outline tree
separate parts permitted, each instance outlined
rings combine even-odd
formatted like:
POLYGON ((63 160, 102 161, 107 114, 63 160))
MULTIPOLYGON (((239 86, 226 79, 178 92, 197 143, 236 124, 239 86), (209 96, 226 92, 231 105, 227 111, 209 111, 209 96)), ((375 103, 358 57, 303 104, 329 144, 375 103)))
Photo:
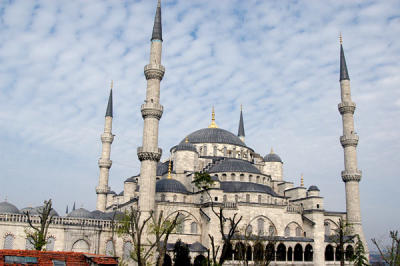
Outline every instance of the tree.
POLYGON ((179 238, 178 241, 175 243, 173 253, 174 251, 174 262, 176 266, 185 265, 191 265, 189 253, 190 253, 188 245, 180 240, 179 238))
POLYGON ((219 229, 221 237, 223 243, 221 253, 217 264, 217 259, 220 249, 221 249, 219 245, 216 245, 216 241, 214 237, 209 233, 209 237, 211 244, 211 248, 212 260, 214 265, 222 265, 228 257, 228 256, 232 251, 232 240, 237 231, 238 226, 242 219, 242 216, 238 217, 236 212, 232 217, 225 217, 224 210, 223 206, 219 206, 218 210, 215 209, 215 205, 209 191, 212 186, 214 182, 208 172, 196 172, 194 179, 192 182, 199 190, 206 192, 210 199, 211 207, 212 211, 218 219, 219 223, 219 229), (224 226, 227 224, 229 226, 224 226), (227 229, 227 232, 224 230, 227 229))
POLYGON ((369 265, 368 262, 368 261, 365 255, 365 251, 364 246, 361 240, 360 239, 359 235, 356 236, 357 240, 357 241, 355 245, 355 252, 353 258, 351 259, 354 263, 355 266, 362 266, 369 265))
POLYGON ((37 210, 40 221, 40 226, 34 226, 29 211, 23 212, 27 216, 27 220, 31 230, 27 229, 25 232, 28 240, 33 246, 35 250, 42 250, 47 243, 47 235, 49 226, 53 219, 53 215, 51 215, 52 207, 52 202, 50 198, 48 201, 44 201, 44 205, 37 210))
POLYGON ((340 266, 344 266, 345 262, 345 258, 344 245, 353 241, 354 236, 351 236, 350 233, 351 226, 349 223, 345 222, 341 219, 339 219, 338 228, 334 230, 335 234, 331 235, 330 238, 336 245, 336 249, 338 254, 340 258, 340 266))
POLYGON ((150 212, 148 216, 142 219, 142 211, 135 209, 131 206, 129 212, 126 212, 120 223, 118 227, 118 234, 126 234, 130 236, 132 240, 133 244, 133 251, 131 254, 132 259, 137 262, 138 266, 145 266, 149 264, 153 254, 156 244, 155 242, 151 242, 149 238, 144 239, 144 230, 146 229, 149 222, 153 217, 153 212, 150 212))
POLYGON ((371 239, 373 243, 377 248, 382 258, 385 262, 391 266, 398 265, 400 265, 400 247, 399 242, 400 244, 400 238, 398 234, 398 233, 397 229, 396 231, 390 231, 390 233, 391 245, 383 248, 378 243, 375 238, 371 239))

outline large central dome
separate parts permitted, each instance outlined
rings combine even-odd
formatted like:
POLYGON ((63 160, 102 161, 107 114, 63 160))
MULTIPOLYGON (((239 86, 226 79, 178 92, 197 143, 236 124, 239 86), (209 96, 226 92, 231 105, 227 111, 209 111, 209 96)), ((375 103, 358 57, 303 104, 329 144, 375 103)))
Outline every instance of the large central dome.
MULTIPOLYGON (((236 136, 232 133, 226 130, 218 128, 203 128, 192 133, 187 136, 189 142, 192 143, 218 143, 229 144, 246 147, 246 145, 236 136)), ((186 138, 184 138, 181 142, 181 143, 185 143, 186 138)))

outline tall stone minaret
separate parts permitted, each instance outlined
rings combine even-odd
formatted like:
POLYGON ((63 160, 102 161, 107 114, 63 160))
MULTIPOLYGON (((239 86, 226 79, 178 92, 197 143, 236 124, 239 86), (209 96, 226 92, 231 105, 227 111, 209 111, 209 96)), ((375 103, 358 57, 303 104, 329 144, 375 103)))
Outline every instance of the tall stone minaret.
POLYGON ((239 139, 243 142, 245 142, 245 135, 244 126, 242 110, 242 106, 241 104, 240 111, 240 117, 238 131, 238 135, 239 139))
POLYGON ((342 43, 342 39, 340 36, 340 76, 341 98, 341 102, 338 106, 339 111, 342 116, 343 130, 343 135, 339 138, 344 151, 344 162, 345 170, 341 172, 342 179, 345 183, 346 199, 347 222, 350 224, 354 234, 359 234, 365 245, 366 246, 365 238, 362 230, 360 206, 359 183, 361 179, 361 172, 357 167, 357 155, 356 146, 357 148, 359 138, 354 129, 354 119, 353 117, 356 105, 351 99, 350 81, 345 59, 342 43))
POLYGON ((96 189, 97 199, 96 209, 101 211, 105 211, 106 207, 107 198, 107 194, 110 189, 108 185, 109 175, 109 169, 111 168, 112 162, 110 159, 111 145, 115 136, 112 133, 113 106, 112 91, 113 83, 111 83, 111 88, 109 97, 108 104, 105 116, 105 121, 104 132, 101 136, 102 146, 102 152, 101 157, 98 162, 99 168, 100 168, 99 183, 96 189))
POLYGON ((141 161, 141 166, 139 182, 140 187, 139 194, 139 210, 147 212, 154 210, 155 204, 155 193, 156 171, 157 164, 161 157, 162 151, 158 146, 158 135, 159 121, 163 112, 163 107, 160 103, 160 82, 164 76, 165 68, 161 65, 162 43, 161 6, 160 0, 158 2, 151 41, 150 60, 149 64, 144 67, 144 73, 147 80, 147 86, 145 103, 141 107, 141 111, 144 122, 142 147, 139 147, 137 152, 139 160, 141 161))

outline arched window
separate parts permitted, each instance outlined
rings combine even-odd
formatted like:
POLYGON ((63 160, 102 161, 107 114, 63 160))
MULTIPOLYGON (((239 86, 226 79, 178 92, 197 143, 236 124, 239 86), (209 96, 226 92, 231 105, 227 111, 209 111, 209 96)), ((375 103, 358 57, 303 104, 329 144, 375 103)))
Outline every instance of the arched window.
POLYGON ((214 146, 213 149, 213 156, 217 156, 217 146, 214 146))
POLYGON ((248 261, 252 261, 252 248, 249 244, 246 249, 246 260, 248 261))
POLYGON ((249 175, 249 182, 252 182, 253 176, 251 175, 249 175))
POLYGON ((293 257, 293 254, 292 247, 289 247, 287 253, 287 261, 292 261, 293 257))
POLYGON ((345 259, 349 261, 350 260, 353 258, 354 254, 354 250, 352 246, 350 245, 349 244, 346 248, 345 253, 345 259))
POLYGON ((258 203, 262 203, 262 196, 260 195, 258 195, 258 203))
POLYGON ((223 202, 227 202, 227 195, 223 195, 223 202))
POLYGON ((46 246, 46 250, 48 251, 52 251, 54 250, 55 238, 53 237, 49 237, 47 240, 46 246))
POLYGON ((246 202, 250 202, 250 194, 246 194, 246 202))
POLYGON ((32 241, 34 240, 30 237, 29 236, 26 240, 26 242, 25 249, 28 250, 32 250, 34 249, 34 245, 32 241))
POLYGON ((225 255, 225 259, 228 260, 232 260, 233 251, 232 249, 232 245, 230 244, 228 244, 227 251, 225 255))
POLYGON ((325 251, 325 261, 333 261, 334 259, 334 250, 332 246, 333 245, 327 245, 325 251))
POLYGON ((161 194, 161 201, 165 201, 166 199, 166 198, 165 194, 161 194))
POLYGON ((279 261, 286 261, 286 248, 284 244, 282 243, 278 245, 276 255, 276 260, 279 261))
POLYGON ((240 174, 240 181, 244 181, 244 174, 240 174))
POLYGON ((206 156, 207 156, 207 147, 205 144, 203 147, 203 155, 206 156))
POLYGON ((4 249, 13 249, 13 247, 14 239, 15 239, 13 235, 9 234, 10 235, 6 235, 4 241, 4 249))
POLYGON ((183 196, 183 201, 185 204, 186 200, 186 196, 183 196))
POLYGON ((313 249, 311 245, 309 244, 308 244, 305 249, 304 256, 304 261, 313 261, 313 249))
POLYGON ((133 247, 131 242, 125 242, 123 246, 123 259, 126 260, 130 259, 132 251, 132 247, 133 247))
POLYGON ((340 261, 342 257, 344 252, 342 250, 339 246, 337 248, 336 246, 335 255, 335 259, 336 261, 340 261))
POLYGON ((81 239, 77 241, 73 244, 72 249, 73 252, 81 252, 88 253, 89 251, 89 246, 88 242, 84 241, 86 240, 81 239))
POLYGON ((330 230, 331 232, 330 225, 328 222, 325 222, 324 225, 325 231, 325 235, 328 236, 330 235, 330 230))
POLYGON ((303 249, 301 245, 300 244, 296 244, 296 245, 294 249, 294 261, 302 261, 303 259, 303 249))
POLYGON ((285 237, 289 237, 290 235, 290 229, 288 225, 285 229, 284 233, 285 237))
POLYGON ((265 182, 266 180, 265 176, 264 178, 263 176, 263 184, 267 183, 265 182))
POLYGON ((200 255, 196 256, 194 260, 194 264, 192 265, 197 266, 207 265, 207 260, 203 255, 200 255))
POLYGON ((110 240, 106 242, 106 252, 105 252, 107 256, 114 256, 114 245, 112 241, 110 240))
POLYGON ((245 257, 245 249, 246 251, 244 244, 240 242, 238 242, 235 246, 234 256, 234 260, 243 260, 245 257))
POLYGON ((235 174, 233 172, 231 175, 231 181, 235 181, 235 174))
POLYGON ((251 225, 248 225, 246 228, 246 236, 251 236, 252 234, 253 229, 251 225))
POLYGON ((223 154, 225 158, 227 155, 227 149, 225 146, 223 149, 223 154))
POLYGON ((238 195, 235 195, 235 201, 237 204, 239 199, 238 195))
POLYGON ((274 261, 275 259, 275 248, 273 244, 269 243, 266 247, 266 252, 265 250, 266 256, 266 260, 269 261, 274 261))
POLYGON ((173 198, 173 202, 176 202, 177 200, 177 195, 174 195, 173 198))
POLYGON ((296 230, 296 237, 301 237, 302 235, 302 231, 300 227, 297 227, 296 230))
POLYGON ((257 221, 258 229, 257 227, 258 235, 263 235, 264 233, 264 220, 261 218, 260 217, 257 221))
POLYGON ((226 174, 222 174, 222 181, 226 181, 227 174, 226 176, 226 174))
POLYGON ((269 228, 269 236, 275 236, 275 229, 273 225, 270 225, 269 228))
POLYGON ((184 222, 185 218, 183 214, 179 214, 177 221, 177 224, 176 229, 177 233, 182 234, 184 233, 184 222))
POLYGON ((256 183, 260 183, 260 176, 257 176, 256 179, 256 183))
POLYGON ((193 234, 197 234, 197 223, 196 222, 192 222, 191 225, 191 233, 193 234))

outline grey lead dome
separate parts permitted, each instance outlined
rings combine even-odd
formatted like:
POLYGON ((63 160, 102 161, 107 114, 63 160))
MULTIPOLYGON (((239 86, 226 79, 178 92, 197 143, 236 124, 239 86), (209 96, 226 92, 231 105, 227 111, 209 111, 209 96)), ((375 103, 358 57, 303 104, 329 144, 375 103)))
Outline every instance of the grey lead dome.
POLYGON ((80 209, 77 209, 68 214, 67 217, 78 218, 87 218, 91 219, 95 218, 93 214, 89 211, 83 208, 78 208, 80 209))
POLYGON ((0 213, 7 213, 16 214, 20 214, 20 213, 17 207, 12 204, 11 204, 7 202, 0 202, 0 213))
POLYGON ((231 159, 227 159, 223 160, 216 164, 211 167, 208 172, 210 173, 225 172, 242 172, 249 173, 262 174, 253 164, 247 161, 243 160, 230 158, 231 159))
POLYGON ((264 161, 267 162, 279 162, 283 163, 282 159, 276 154, 274 153, 269 153, 271 154, 267 154, 264 158, 264 161))
MULTIPOLYGON (((198 130, 188 135, 187 137, 190 143, 219 143, 230 144, 245 147, 247 146, 236 136, 232 133, 226 130, 219 128, 204 128, 199 130, 198 130)), ((179 143, 181 144, 185 143, 186 138, 179 143)))
POLYGON ((189 193, 185 187, 182 183, 174 179, 162 179, 156 182, 156 192, 166 192, 179 193, 188 194, 189 193))

